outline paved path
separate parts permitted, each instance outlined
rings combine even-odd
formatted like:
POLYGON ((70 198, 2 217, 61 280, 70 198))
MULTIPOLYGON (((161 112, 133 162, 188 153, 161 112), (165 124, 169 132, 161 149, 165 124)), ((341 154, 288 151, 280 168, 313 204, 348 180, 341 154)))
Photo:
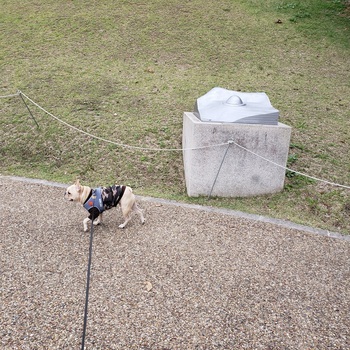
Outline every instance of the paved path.
MULTIPOLYGON (((240 217, 228 211, 217 211, 146 198, 139 198, 146 217, 146 224, 141 226, 136 215, 124 231, 117 228, 122 219, 119 211, 111 210, 106 213, 103 224, 95 229, 86 349, 141 349, 145 350, 192 349, 350 349, 350 243, 348 239, 335 238, 296 229, 287 224, 249 217, 240 217)), ((82 220, 87 213, 79 205, 64 201, 62 187, 16 180, 0 176, 0 274, 0 349, 80 349, 85 296, 86 268, 88 256, 89 234, 82 232, 82 220)))

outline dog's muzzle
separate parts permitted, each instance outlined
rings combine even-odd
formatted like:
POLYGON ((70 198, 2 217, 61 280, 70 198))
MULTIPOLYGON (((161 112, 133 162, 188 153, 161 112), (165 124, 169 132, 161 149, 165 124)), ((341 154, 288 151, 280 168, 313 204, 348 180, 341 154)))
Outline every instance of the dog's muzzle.
POLYGON ((71 199, 67 198, 68 193, 66 192, 64 192, 64 199, 71 201, 73 201, 73 199, 71 199))

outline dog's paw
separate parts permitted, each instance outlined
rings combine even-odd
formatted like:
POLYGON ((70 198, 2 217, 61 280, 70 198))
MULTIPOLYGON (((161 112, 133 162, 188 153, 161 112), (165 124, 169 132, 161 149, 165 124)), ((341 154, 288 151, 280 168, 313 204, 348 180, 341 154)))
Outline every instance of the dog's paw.
POLYGON ((120 229, 124 229, 125 228, 125 224, 121 224, 118 226, 120 229))

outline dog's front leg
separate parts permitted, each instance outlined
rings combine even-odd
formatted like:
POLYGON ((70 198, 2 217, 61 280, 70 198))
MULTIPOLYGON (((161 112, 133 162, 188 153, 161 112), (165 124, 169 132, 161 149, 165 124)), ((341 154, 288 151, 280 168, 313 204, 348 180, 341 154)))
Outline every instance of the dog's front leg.
POLYGON ((102 212, 98 217, 98 218, 94 220, 93 224, 96 225, 100 224, 101 222, 102 224, 102 212))
POLYGON ((88 223, 90 220, 88 217, 83 220, 84 232, 87 232, 88 230, 88 223))

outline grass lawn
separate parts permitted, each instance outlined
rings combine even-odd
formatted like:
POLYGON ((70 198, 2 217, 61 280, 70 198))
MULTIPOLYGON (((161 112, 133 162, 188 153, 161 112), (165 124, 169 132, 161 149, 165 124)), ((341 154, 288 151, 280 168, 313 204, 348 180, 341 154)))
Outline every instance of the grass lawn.
MULTIPOLYGON (((28 1, 19 2, 1 1, 0 18, 0 96, 12 94, 19 89, 52 114, 89 133, 123 144, 147 148, 181 148, 183 111, 192 111, 196 99, 216 86, 248 92, 266 91, 273 106, 280 111, 280 121, 292 127, 292 135, 288 165, 291 169, 333 182, 350 186, 350 19, 349 2, 340 0, 270 1, 219 0, 210 2, 202 0, 104 1, 28 1)), ((137 194, 157 196, 208 205, 220 206, 283 219, 350 234, 350 190, 325 184, 287 172, 284 192, 255 198, 186 198, 181 152, 160 152, 130 149, 93 139, 61 124, 29 102, 29 106, 40 126, 38 130, 19 97, 0 99, 0 173, 47 179, 69 183, 77 178, 92 186, 117 182, 131 185, 137 194)))

